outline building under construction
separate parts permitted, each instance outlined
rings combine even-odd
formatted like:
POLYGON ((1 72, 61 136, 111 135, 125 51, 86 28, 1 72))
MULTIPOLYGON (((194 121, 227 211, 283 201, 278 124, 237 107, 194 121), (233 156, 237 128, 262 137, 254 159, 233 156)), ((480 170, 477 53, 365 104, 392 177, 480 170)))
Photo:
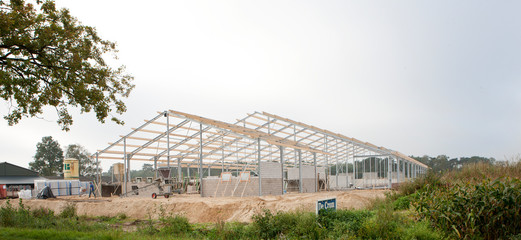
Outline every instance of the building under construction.
MULTIPOLYGON (((136 192, 137 186, 130 186, 130 168, 136 161, 153 163, 156 174, 154 179, 147 181, 159 189, 159 193, 167 197, 172 191, 200 193, 203 197, 280 195, 289 192, 315 192, 319 191, 376 188, 390 188, 394 184, 407 181, 426 172, 427 166, 399 152, 303 123, 265 112, 256 112, 248 115, 233 124, 172 110, 160 113, 131 131, 92 156, 99 161, 111 160, 122 164, 122 193, 136 192)), ((147 187, 145 180, 139 187, 147 187)))

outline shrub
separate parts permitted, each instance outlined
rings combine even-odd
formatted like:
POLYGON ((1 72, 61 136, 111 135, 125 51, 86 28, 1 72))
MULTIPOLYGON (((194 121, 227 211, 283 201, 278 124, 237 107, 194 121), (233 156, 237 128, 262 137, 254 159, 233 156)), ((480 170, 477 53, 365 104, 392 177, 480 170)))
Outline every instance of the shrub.
POLYGON ((77 217, 76 208, 76 206, 74 204, 70 203, 71 204, 67 204, 60 214, 59 216, 62 218, 73 218, 77 217))
POLYGON ((521 181, 517 179, 502 178, 491 181, 487 179, 477 184, 471 183, 461 184, 457 184, 450 188, 443 188, 428 186, 422 191, 418 192, 418 199, 416 203, 416 209, 421 217, 428 219, 434 223, 437 227, 444 231, 449 233, 458 238, 475 238, 494 239, 503 238, 521 233, 521 181))
POLYGON ((412 194, 428 185, 433 186, 442 186, 446 184, 442 181, 442 180, 440 175, 435 173, 431 171, 428 171, 427 174, 421 176, 417 178, 413 179, 413 181, 401 183, 398 187, 398 191, 401 196, 404 196, 412 194))
POLYGON ((187 218, 183 216, 181 216, 175 215, 177 216, 173 216, 165 217, 160 219, 163 226, 159 229, 159 232, 165 234, 183 235, 191 232, 192 228, 187 218))
POLYGON ((268 239, 273 239, 278 237, 285 238, 285 237, 292 238, 308 238, 315 239, 322 238, 326 232, 319 222, 317 217, 314 213, 296 212, 292 212, 286 213, 280 212, 274 215, 269 210, 265 209, 262 213, 253 216, 253 225, 257 238, 268 239))
POLYGON ((336 227, 337 231, 341 229, 347 232, 356 233, 362 226, 362 225, 366 220, 374 215, 374 213, 370 211, 366 210, 321 210, 319 214, 318 219, 319 223, 327 229, 332 229, 336 227), (335 225, 339 225, 340 223, 343 227, 339 228, 335 225))
POLYGON ((410 196, 402 196, 397 199, 392 203, 393 205, 393 209, 396 210, 405 210, 409 209, 411 201, 410 196))
POLYGON ((359 231, 358 236, 363 238, 374 239, 400 239, 403 229, 405 222, 403 218, 398 214, 395 213, 394 210, 390 204, 382 204, 376 211, 374 216, 363 223, 362 227, 359 231))
POLYGON ((0 209, 0 226, 6 227, 13 226, 16 224, 15 221, 15 210, 11 204, 9 198, 6 202, 5 206, 2 206, 0 209))

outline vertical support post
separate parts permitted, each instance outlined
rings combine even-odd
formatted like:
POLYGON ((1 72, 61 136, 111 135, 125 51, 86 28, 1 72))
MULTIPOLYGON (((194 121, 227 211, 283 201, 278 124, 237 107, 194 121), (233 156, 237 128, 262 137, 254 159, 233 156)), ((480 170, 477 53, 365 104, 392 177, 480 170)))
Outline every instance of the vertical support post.
POLYGON ((101 187, 102 177, 101 170, 99 164, 99 160, 98 156, 99 154, 100 153, 96 152, 96 163, 97 169, 98 181, 97 185, 98 183, 98 196, 101 196, 101 187))
POLYGON ((402 164, 403 176, 403 182, 407 181, 406 180, 406 161, 404 160, 402 160, 402 164))
POLYGON ((281 195, 284 195, 284 147, 280 146, 279 147, 280 154, 281 168, 281 182, 282 190, 281 195))
POLYGON ((390 155, 388 158, 388 187, 390 190, 392 187, 392 175, 393 163, 393 159, 390 155))
POLYGON ((166 130, 167 144, 167 166, 169 169, 170 171, 170 144, 169 123, 169 116, 168 111, 165 111, 164 115, 165 115, 167 121, 166 130))
POLYGON ((396 182, 397 184, 400 183, 400 158, 396 157, 397 165, 396 165, 397 167, 397 171, 396 169, 397 173, 397 182, 396 182))
POLYGON ((259 181, 258 185, 259 189, 259 196, 262 196, 262 184, 261 167, 261 145, 260 138, 257 138, 257 152, 258 170, 258 177, 259 181))
POLYGON ((221 168, 221 173, 224 172, 224 161, 225 161, 224 157, 225 159, 224 154, 224 133, 223 131, 221 138, 221 152, 222 158, 221 156, 222 161, 221 168))
POLYGON ((409 162, 408 161, 407 165, 409 169, 409 173, 408 171, 407 175, 409 178, 410 181, 412 177, 412 176, 411 172, 412 174, 412 164, 409 162))
POLYGON ((157 180, 157 163, 158 157, 156 156, 154 156, 154 169, 155 177, 157 180))
POLYGON ((314 176, 315 188, 315 192, 318 192, 318 186, 317 171, 316 156, 316 152, 311 153, 313 154, 314 170, 314 176))
POLYGON ((199 165, 198 169, 199 181, 199 190, 202 197, 203 195, 203 190, 202 192, 203 187, 202 178, 202 173, 203 155, 203 137, 202 128, 202 124, 200 124, 200 148, 199 165))
POLYGON ((181 158, 177 158, 177 163, 178 181, 182 181, 182 171, 181 158))
POLYGON ((345 165, 346 171, 345 169, 346 179, 346 189, 349 188, 349 180, 348 178, 349 174, 348 161, 349 155, 349 151, 347 143, 346 144, 346 154, 345 165))
MULTIPOLYGON (((339 187, 339 180, 338 182, 339 174, 339 161, 338 156, 335 156, 336 161, 335 174, 336 188, 338 191, 339 187)), ((336 139, 335 141, 336 145, 335 145, 338 151, 338 140, 336 139)), ((336 152, 338 153, 337 150, 336 152)))
MULTIPOLYGON (((329 177, 331 174, 331 168, 329 164, 329 155, 325 155, 326 163, 326 169, 328 170, 326 176, 325 175, 326 183, 326 189, 328 190, 330 189, 329 182, 329 177)), ((325 151, 328 152, 328 142, 327 135, 325 135, 325 151)))
POLYGON ((302 162, 301 151, 299 148, 297 151, 298 155, 299 167, 299 192, 302 193, 303 193, 302 175, 302 162))
POLYGON ((365 175, 366 169, 365 162, 366 164, 366 159, 363 159, 362 164, 362 170, 363 168, 362 174, 363 184, 363 188, 365 188, 367 184, 365 175))
POLYGON ((370 172, 369 177, 371 178, 370 185, 372 185, 373 188, 374 186, 373 176, 372 173, 373 175, 372 168, 372 157, 370 157, 369 160, 369 174, 370 172))
POLYGON ((127 161, 126 144, 126 138, 123 139, 124 145, 124 179, 123 188, 124 186, 123 192, 125 195, 126 197, 127 191, 127 180, 128 182, 127 170, 128 166, 127 165, 127 161))

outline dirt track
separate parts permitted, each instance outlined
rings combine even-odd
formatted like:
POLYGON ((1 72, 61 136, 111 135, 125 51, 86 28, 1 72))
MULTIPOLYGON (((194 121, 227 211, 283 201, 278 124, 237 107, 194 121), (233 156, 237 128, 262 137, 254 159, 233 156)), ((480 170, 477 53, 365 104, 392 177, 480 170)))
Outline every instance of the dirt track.
MULTIPOLYGON (((24 200, 24 204, 32 209, 42 207, 51 209, 57 213, 70 203, 76 204, 78 215, 99 216, 115 216, 121 213, 136 219, 157 218, 162 208, 166 214, 180 214, 185 216, 192 222, 210 222, 229 221, 250 222, 253 215, 263 209, 269 209, 273 211, 292 211, 297 210, 314 211, 316 200, 331 197, 337 197, 338 208, 345 209, 359 209, 364 207, 374 198, 383 198, 385 191, 381 190, 357 190, 345 192, 330 192, 295 194, 287 194, 283 196, 249 197, 240 198, 236 197, 202 198, 197 195, 174 195, 167 199, 160 197, 156 199, 146 198, 122 198, 118 197, 106 198, 68 197, 61 197, 51 200, 24 200)), ((12 202, 17 206, 17 200, 12 202)), ((5 203, 4 199, 1 204, 5 203)))

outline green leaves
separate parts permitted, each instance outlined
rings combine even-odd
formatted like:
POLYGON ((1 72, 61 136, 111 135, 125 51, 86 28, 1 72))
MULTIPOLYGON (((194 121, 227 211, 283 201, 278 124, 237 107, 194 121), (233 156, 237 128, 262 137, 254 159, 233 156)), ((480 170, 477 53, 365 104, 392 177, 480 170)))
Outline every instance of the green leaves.
POLYGON ((474 238, 495 239, 502 238, 521 233, 521 183, 520 179, 501 178, 493 181, 486 179, 479 183, 474 183, 468 182, 464 184, 457 184, 450 188, 429 186, 419 191, 417 196, 416 209, 421 217, 429 219, 441 229, 451 233, 459 238, 474 238))
POLYGON ((34 117, 42 113, 43 106, 51 106, 56 109, 58 117, 58 123, 64 131, 69 129, 73 121, 67 107, 79 107, 82 113, 94 111, 98 120, 103 123, 110 115, 112 120, 119 124, 124 123, 112 115, 112 111, 121 114, 126 111, 126 107, 121 98, 127 98, 134 87, 132 83, 133 77, 125 73, 124 65, 115 69, 107 65, 103 58, 105 54, 117 52, 115 43, 101 39, 94 28, 82 25, 65 9, 57 10, 53 1, 46 1, 38 2, 39 9, 34 8, 33 5, 22 0, 16 1, 12 0, 8 3, 0 1, 0 57, 0 97, 7 101, 11 104, 11 111, 4 117, 10 125, 16 124, 25 117, 34 117))

